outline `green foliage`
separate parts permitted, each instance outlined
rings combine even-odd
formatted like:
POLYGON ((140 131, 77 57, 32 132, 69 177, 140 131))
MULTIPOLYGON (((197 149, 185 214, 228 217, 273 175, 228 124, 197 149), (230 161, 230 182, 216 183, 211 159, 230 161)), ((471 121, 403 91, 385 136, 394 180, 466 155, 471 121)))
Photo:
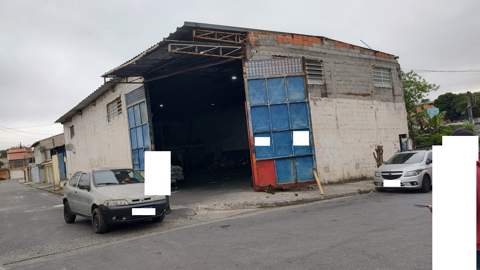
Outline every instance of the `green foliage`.
MULTIPOLYGON (((446 119, 452 122, 466 119, 467 115, 466 110, 467 110, 468 100, 467 93, 453 94, 455 93, 446 93, 437 97, 433 104, 441 111, 446 112, 446 119)), ((473 117, 480 117, 480 111, 479 104, 475 104, 476 100, 480 101, 480 93, 472 93, 473 103, 473 117)))
POLYGON ((416 108, 423 101, 427 101, 426 97, 430 92, 435 91, 440 87, 431 83, 430 83, 413 71, 410 71, 406 73, 402 72, 402 82, 404 90, 404 95, 410 138, 412 138, 415 144, 425 145, 430 144, 433 140, 437 140, 439 136, 432 136, 432 133, 439 132, 443 123, 444 115, 439 116, 431 119, 425 111, 417 113, 416 108))
POLYGON ((439 88, 439 86, 428 82, 422 77, 413 71, 410 71, 406 73, 403 72, 401 73, 403 86, 404 90, 404 94, 406 109, 409 114, 413 114, 416 113, 416 107, 430 92, 435 91, 439 88))

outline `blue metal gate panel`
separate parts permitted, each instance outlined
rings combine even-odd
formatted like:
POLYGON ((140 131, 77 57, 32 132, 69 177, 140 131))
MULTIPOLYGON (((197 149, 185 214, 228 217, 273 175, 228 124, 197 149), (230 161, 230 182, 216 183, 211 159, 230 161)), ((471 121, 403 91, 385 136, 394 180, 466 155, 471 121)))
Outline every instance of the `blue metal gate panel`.
POLYGON ((295 158, 295 165, 296 171, 297 181, 301 182, 304 181, 308 181, 313 179, 313 157, 311 156, 307 156, 303 157, 299 157, 295 158))
MULTIPOLYGON (((312 147, 312 140, 310 135, 309 142, 309 146, 299 146, 297 145, 293 146, 294 155, 297 156, 308 155, 313 154, 312 147)), ((306 131, 308 131, 307 129, 306 131)))
MULTIPOLYGON (((272 158, 273 150, 272 144, 269 145, 271 146, 255 146, 255 152, 257 159, 261 159, 272 158)), ((255 137, 269 137, 271 142, 271 137, 270 133, 266 133, 264 134, 256 134, 255 137)))
POLYGON ((303 103, 291 103, 289 109, 290 107, 290 125, 292 129, 308 129, 309 127, 309 121, 307 105, 305 102, 301 102, 303 103))
POLYGON ((255 133, 260 132, 265 132, 270 130, 270 118, 268 108, 267 106, 259 106, 257 107, 252 107, 251 112, 252 117, 251 115, 252 120, 253 130, 255 133))
POLYGON ((283 131, 281 132, 273 132, 272 135, 272 143, 274 148, 273 155, 275 157, 287 157, 292 155, 293 154, 292 145, 292 136, 290 131, 283 131))
POLYGON ((272 125, 272 130, 288 130, 289 128, 289 117, 288 108, 287 104, 282 104, 280 105, 274 105, 270 106, 271 121, 272 125))
POLYGON ((275 167, 277 178, 277 183, 282 184, 292 183, 295 182, 295 173, 293 159, 279 159, 275 160, 275 167))
POLYGON ((294 77, 287 77, 287 86, 288 98, 289 102, 303 101, 307 100, 306 99, 305 93, 304 78, 300 76, 296 76, 294 77))
POLYGON ((266 89, 265 80, 261 79, 256 79, 258 80, 249 80, 248 83, 248 87, 249 101, 251 106, 256 105, 263 105, 267 103, 266 94, 266 89))
POLYGON ((285 79, 283 78, 274 78, 272 79, 268 79, 267 82, 269 104, 279 104, 284 103, 287 101, 286 94, 285 83, 285 79))

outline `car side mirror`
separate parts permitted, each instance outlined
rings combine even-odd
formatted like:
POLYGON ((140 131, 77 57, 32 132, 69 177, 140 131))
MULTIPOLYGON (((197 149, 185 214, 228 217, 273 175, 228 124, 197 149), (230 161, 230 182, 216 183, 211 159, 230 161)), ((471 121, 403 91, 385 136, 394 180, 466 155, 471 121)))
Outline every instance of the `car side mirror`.
POLYGON ((432 163, 432 160, 431 159, 427 159, 426 162, 427 166, 428 165, 432 163))

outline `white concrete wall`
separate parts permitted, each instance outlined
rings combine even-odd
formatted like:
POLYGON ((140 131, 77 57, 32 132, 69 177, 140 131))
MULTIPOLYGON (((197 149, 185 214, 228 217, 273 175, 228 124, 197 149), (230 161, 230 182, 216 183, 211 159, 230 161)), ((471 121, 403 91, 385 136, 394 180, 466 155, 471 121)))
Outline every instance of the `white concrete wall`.
POLYGON ((70 121, 64 123, 64 132, 65 136, 67 177, 69 178, 77 171, 86 170, 104 167, 119 167, 132 168, 127 113, 125 102, 125 94, 141 86, 138 84, 118 84, 113 89, 108 91, 102 96, 98 98, 94 104, 91 104, 80 113, 75 114, 70 121), (107 120, 107 104, 121 95, 122 103, 122 113, 109 122, 107 120), (70 126, 74 125, 74 138, 70 137, 70 126))
POLYGON ((408 134, 405 108, 403 103, 386 102, 371 100, 341 99, 325 99, 310 100, 310 104, 317 168, 323 182, 336 182, 367 177, 371 178, 376 168, 376 164, 373 155, 376 145, 383 145, 385 159, 389 158, 392 154, 400 150, 399 134, 408 134))
POLYGON ((383 145, 384 151, 384 159, 388 158, 395 152, 400 150, 399 134, 408 134, 407 120, 400 74, 400 67, 396 59, 390 56, 379 54, 366 49, 354 48, 330 40, 308 37, 295 38, 291 35, 257 33, 249 38, 252 46, 246 53, 250 60, 270 59, 275 56, 290 57, 304 57, 322 61, 324 85, 307 85, 315 150, 316 165, 322 182, 340 182, 368 177, 372 179, 376 166, 373 154, 376 145, 383 145), (379 88, 374 86, 373 79, 373 72, 375 67, 390 68, 392 76, 392 88, 379 88))

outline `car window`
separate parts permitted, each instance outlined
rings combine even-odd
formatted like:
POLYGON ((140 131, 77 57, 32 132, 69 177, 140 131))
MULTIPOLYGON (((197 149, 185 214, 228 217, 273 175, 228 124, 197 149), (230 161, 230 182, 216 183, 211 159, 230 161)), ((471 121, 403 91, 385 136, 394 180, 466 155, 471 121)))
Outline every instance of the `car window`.
POLYGON ((80 172, 76 172, 70 179, 69 181, 69 185, 73 187, 76 186, 76 185, 78 181, 78 179, 81 174, 80 172))
POLYGON ((105 185, 119 185, 126 184, 143 183, 144 179, 142 175, 130 169, 115 169, 113 170, 99 170, 93 172, 93 179, 94 183, 98 186, 105 185))
POLYGON ((78 186, 89 186, 90 182, 89 184, 89 175, 86 173, 82 173, 80 177, 80 179, 78 183, 78 186))
POLYGON ((398 153, 396 154, 387 161, 386 160, 385 164, 414 164, 423 162, 425 156, 425 152, 408 152, 404 153, 398 153))

